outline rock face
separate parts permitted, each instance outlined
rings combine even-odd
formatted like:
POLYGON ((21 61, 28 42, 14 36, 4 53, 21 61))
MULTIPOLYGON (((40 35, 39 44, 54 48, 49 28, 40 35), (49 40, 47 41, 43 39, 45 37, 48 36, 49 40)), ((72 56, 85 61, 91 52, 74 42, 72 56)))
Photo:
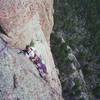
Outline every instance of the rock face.
POLYGON ((0 33, 0 100, 62 100, 61 89, 60 81, 59 81, 56 70, 53 60, 49 45, 49 39, 53 24, 53 1, 51 0, 4 0, 0 0, 0 25, 7 35, 5 35, 2 33, 0 33), (45 62, 47 67, 48 73, 48 82, 45 82, 40 76, 34 64, 22 54, 18 54, 19 50, 25 48, 25 46, 31 42, 32 40, 34 41, 34 45, 36 49, 41 55, 42 58, 45 62), (6 42, 8 43, 6 46, 6 42))
POLYGON ((36 33, 35 31, 39 29, 38 24, 39 24, 46 37, 46 38, 49 42, 50 33, 52 29, 53 23, 53 15, 52 17, 53 11, 53 1, 51 0, 45 1, 47 0, 41 0, 43 1, 39 0, 11 0, 5 1, 7 0, 1 0, 0 3, 0 23, 3 28, 4 28, 8 35, 12 37, 12 39, 14 39, 13 43, 14 42, 15 42, 17 46, 18 46, 24 42, 26 45, 26 41, 28 44, 29 40, 30 40, 34 38, 34 36, 36 33), (27 36, 28 33, 28 38, 27 36))

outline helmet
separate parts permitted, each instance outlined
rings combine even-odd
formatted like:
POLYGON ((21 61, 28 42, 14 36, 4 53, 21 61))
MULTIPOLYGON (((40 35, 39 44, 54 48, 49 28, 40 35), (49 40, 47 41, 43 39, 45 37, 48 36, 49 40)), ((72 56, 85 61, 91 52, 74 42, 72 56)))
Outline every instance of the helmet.
POLYGON ((30 46, 28 45, 26 45, 26 49, 29 49, 30 46))

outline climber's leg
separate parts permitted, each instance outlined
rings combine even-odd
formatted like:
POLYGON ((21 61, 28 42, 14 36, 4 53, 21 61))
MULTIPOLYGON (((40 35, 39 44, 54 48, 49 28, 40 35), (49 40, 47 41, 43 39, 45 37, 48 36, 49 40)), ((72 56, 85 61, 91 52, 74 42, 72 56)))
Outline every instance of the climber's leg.
POLYGON ((40 59, 36 61, 37 66, 43 70, 43 72, 47 74, 47 70, 46 66, 41 59, 40 59))
POLYGON ((39 73, 42 78, 45 79, 46 78, 46 74, 44 73, 42 69, 39 69, 39 73))
POLYGON ((41 60, 41 63, 44 73, 48 74, 47 71, 46 65, 44 61, 45 60, 41 60))
POLYGON ((38 64, 38 70, 40 75, 43 79, 47 81, 47 73, 45 73, 43 67, 41 67, 41 64, 38 64))
POLYGON ((41 63, 41 66, 43 70, 43 72, 47 74, 47 69, 45 64, 41 63))
POLYGON ((43 61, 39 58, 35 60, 33 59, 31 59, 32 62, 37 65, 37 68, 41 77, 45 80, 46 80, 47 72, 47 71, 46 67, 44 63, 41 62, 43 61))

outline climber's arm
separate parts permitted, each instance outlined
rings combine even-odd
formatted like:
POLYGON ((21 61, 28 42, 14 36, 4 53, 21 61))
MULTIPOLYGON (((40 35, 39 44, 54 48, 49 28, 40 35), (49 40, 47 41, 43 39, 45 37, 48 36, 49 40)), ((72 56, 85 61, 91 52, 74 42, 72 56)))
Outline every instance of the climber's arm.
POLYGON ((18 54, 23 53, 25 54, 26 51, 24 50, 20 50, 18 53, 18 54))

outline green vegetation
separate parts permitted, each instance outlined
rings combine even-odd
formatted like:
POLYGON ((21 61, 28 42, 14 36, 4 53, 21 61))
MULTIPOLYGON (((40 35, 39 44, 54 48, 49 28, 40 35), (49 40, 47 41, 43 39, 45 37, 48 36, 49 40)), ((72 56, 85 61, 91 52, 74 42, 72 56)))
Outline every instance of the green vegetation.
MULTIPOLYGON (((100 74, 98 66, 100 66, 100 0, 60 0, 54 0, 54 7, 55 11, 54 16, 54 34, 51 35, 51 46, 54 57, 56 64, 56 66, 61 70, 59 71, 68 75, 74 71, 68 67, 67 68, 65 71, 67 64, 73 62, 68 59, 68 52, 70 52, 66 49, 66 45, 68 45, 76 52, 75 50, 77 49, 78 50, 78 54, 76 54, 76 56, 81 65, 82 71, 84 75, 86 83, 87 86, 89 90, 88 91, 92 93, 92 89, 91 86, 95 86, 95 84, 100 82, 100 74), (57 37, 57 33, 60 32, 61 30, 64 34, 65 43, 61 43, 61 39, 57 37), (96 81, 93 81, 94 80, 96 81)), ((93 93, 94 96, 97 97, 96 93, 97 88, 95 87, 96 89, 93 93)), ((98 96, 99 100, 100 98, 100 96, 98 96)), ((62 75, 61 77, 63 77, 62 75)))
POLYGON ((79 96, 81 92, 81 84, 79 80, 78 79, 75 81, 75 85, 72 89, 72 94, 76 96, 79 96))
POLYGON ((93 90, 92 92, 95 97, 100 98, 100 86, 96 86, 93 90))
POLYGON ((93 72, 94 71, 90 68, 92 67, 86 66, 81 70, 83 71, 83 75, 86 77, 92 76, 93 72))
POLYGON ((30 42, 30 46, 34 47, 35 44, 33 40, 30 42))
MULTIPOLYGON (((57 5, 56 2, 54 6, 55 8, 55 25, 54 29, 58 31, 58 28, 64 31, 67 35, 67 39, 68 39, 72 41, 72 44, 70 41, 70 44, 74 45, 74 47, 78 46, 82 44, 83 46, 87 48, 88 46, 89 52, 94 53, 91 55, 100 55, 100 45, 99 47, 100 41, 100 17, 99 19, 100 15, 99 16, 100 6, 99 8, 100 1, 98 0, 87 0, 89 1, 85 0, 63 0, 63 2, 60 0, 59 1, 57 5)), ((57 2, 57 0, 54 1, 57 2)))
POLYGON ((81 97, 79 100, 85 100, 85 99, 81 97))
POLYGON ((68 58, 68 55, 70 51, 71 50, 67 49, 67 42, 63 43, 62 42, 60 38, 59 38, 54 34, 52 34, 51 37, 52 38, 51 43, 52 52, 54 52, 54 58, 56 58, 57 62, 56 64, 58 65, 56 65, 60 70, 61 71, 67 74, 68 75, 72 73, 73 73, 74 70, 70 67, 66 66, 71 63, 73 62, 68 58))

